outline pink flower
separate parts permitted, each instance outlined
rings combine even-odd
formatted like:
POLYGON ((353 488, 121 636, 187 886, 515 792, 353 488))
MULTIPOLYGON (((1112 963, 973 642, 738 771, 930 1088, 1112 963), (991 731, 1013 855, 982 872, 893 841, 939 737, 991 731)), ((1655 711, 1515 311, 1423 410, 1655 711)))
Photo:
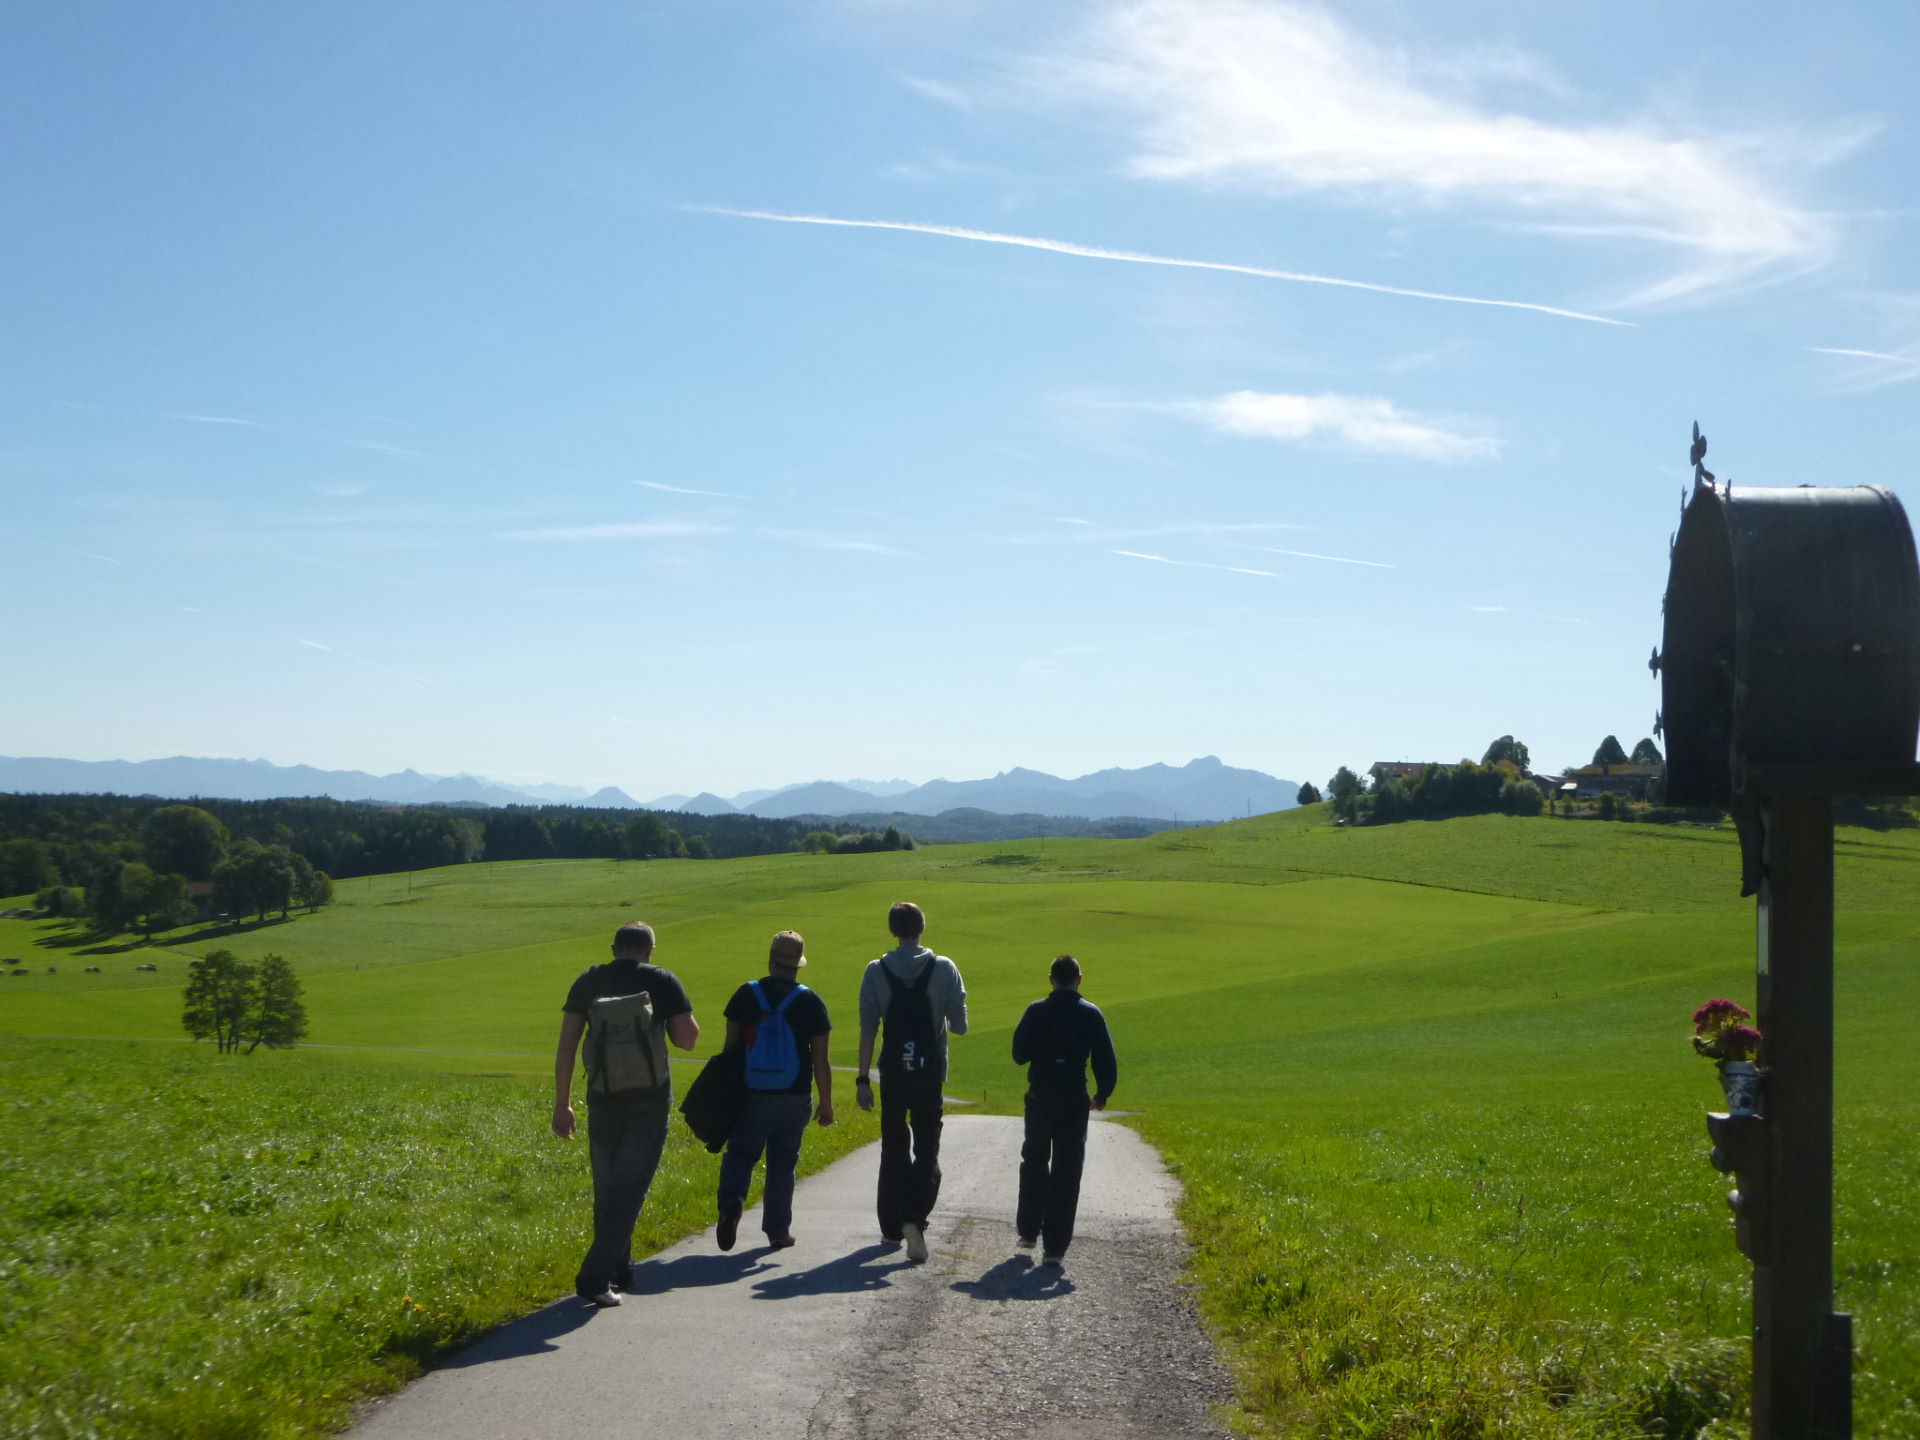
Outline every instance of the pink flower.
POLYGON ((1716 998, 1710 1000, 1697 1009, 1692 1016, 1696 1034, 1705 1035, 1719 1031, 1731 1025, 1752 1019, 1751 1012, 1730 999, 1716 998))

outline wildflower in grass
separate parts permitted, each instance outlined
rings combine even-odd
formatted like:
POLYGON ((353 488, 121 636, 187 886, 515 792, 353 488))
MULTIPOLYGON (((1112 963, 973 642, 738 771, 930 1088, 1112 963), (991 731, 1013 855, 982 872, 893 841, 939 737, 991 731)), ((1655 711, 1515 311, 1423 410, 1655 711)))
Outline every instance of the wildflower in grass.
POLYGON ((1751 1061, 1757 1053, 1761 1038, 1760 1032, 1746 1022, 1753 1018, 1750 1011, 1730 999, 1715 997, 1701 1006, 1693 1013, 1694 1034, 1691 1042, 1697 1054, 1718 1061, 1751 1061))

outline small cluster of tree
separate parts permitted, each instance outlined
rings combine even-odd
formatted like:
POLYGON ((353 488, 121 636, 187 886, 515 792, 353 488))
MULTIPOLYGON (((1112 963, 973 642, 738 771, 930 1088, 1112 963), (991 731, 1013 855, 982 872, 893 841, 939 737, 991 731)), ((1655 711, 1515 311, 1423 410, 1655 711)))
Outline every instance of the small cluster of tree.
POLYGON ((802 838, 799 848, 806 853, 825 853, 844 854, 917 849, 914 837, 901 831, 897 826, 889 825, 883 830, 860 830, 841 832, 825 829, 814 829, 802 838))
POLYGON ((1322 798, 1320 791, 1310 782, 1304 782, 1300 785, 1296 799, 1296 804, 1302 806, 1319 803, 1322 798))
POLYGON ((1615 735, 1607 735, 1596 749, 1589 765, 1610 768, 1616 766, 1657 766, 1664 763, 1663 753, 1650 737, 1641 739, 1629 753, 1615 735))
POLYGON ((1429 765, 1410 775, 1394 779, 1379 775, 1367 797, 1364 823, 1382 824, 1411 819, 1491 813, 1538 815, 1544 807, 1543 792, 1508 761, 1486 767, 1464 759, 1455 766, 1429 765))
POLYGON ((294 905, 302 905, 311 912, 332 899, 332 877, 315 869, 305 857, 281 843, 263 845, 251 839, 242 839, 212 873, 216 908, 233 916, 251 912, 262 922, 270 910, 278 910, 284 920, 294 905))
POLYGON ((1329 780, 1324 795, 1309 785, 1303 786, 1300 803, 1316 803, 1325 798, 1337 818, 1351 824, 1383 824, 1419 818, 1434 818, 1487 813, 1538 815, 1546 805, 1541 789, 1529 777, 1529 748, 1508 734, 1491 743, 1479 763, 1464 758, 1456 765, 1425 765, 1399 777, 1378 769, 1370 784, 1349 767, 1342 765, 1329 780))
POLYGON ((223 948, 190 963, 183 1001, 182 1025, 193 1040, 212 1039, 220 1053, 251 1052, 263 1044, 270 1048, 292 1047, 306 1036, 308 1027, 301 984, 288 961, 273 953, 256 962, 243 961, 223 948))

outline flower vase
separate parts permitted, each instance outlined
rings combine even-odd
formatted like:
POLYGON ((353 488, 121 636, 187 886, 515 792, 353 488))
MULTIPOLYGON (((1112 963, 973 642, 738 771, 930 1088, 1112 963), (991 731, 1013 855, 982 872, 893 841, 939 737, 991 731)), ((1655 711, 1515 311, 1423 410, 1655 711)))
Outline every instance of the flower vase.
POLYGON ((1750 1061, 1716 1061, 1721 1084, 1731 1115, 1750 1115, 1758 1113, 1763 1092, 1764 1074, 1750 1061))

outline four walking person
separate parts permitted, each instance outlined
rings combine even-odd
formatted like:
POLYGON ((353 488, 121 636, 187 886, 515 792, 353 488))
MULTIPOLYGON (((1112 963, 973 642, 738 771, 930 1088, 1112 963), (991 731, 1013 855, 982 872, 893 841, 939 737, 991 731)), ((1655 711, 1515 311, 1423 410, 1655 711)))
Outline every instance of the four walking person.
MULTIPOLYGON (((613 962, 584 971, 568 991, 556 1059, 553 1131, 565 1140, 576 1133, 570 1095, 576 1051, 585 1060, 595 1235, 575 1281, 576 1295, 596 1306, 614 1306, 630 1283, 632 1233, 665 1143, 672 1090, 665 1045, 691 1051, 700 1033, 684 988, 672 973, 653 965, 652 927, 634 922, 616 932, 613 962)), ((860 1031, 856 1102, 871 1111, 877 1077, 882 1141, 875 1209, 883 1241, 903 1245, 910 1261, 927 1260, 926 1228, 938 1198, 948 1036, 968 1032, 967 993, 957 965, 922 944, 926 917, 917 905, 900 901, 887 915, 895 946, 865 968, 859 994, 860 1031)), ((723 1153, 718 1179, 716 1241, 722 1251, 733 1249, 755 1167, 766 1157, 762 1223, 769 1249, 791 1247, 795 1171, 808 1120, 834 1123, 827 1006, 798 976, 807 961, 802 936, 783 930, 771 941, 766 977, 740 985, 725 1006, 726 1041, 718 1063, 737 1075, 739 1109, 729 1131, 724 1116, 700 1135, 723 1153)), ((1013 1060, 1029 1067, 1016 1229, 1022 1249, 1044 1241, 1043 1264, 1059 1265, 1072 1239, 1090 1110, 1104 1108, 1118 1078, 1111 1039, 1102 1012, 1079 997, 1080 967, 1072 956, 1053 961, 1051 994, 1028 1007, 1013 1035, 1013 1060), (1085 1091, 1089 1063, 1096 1088, 1085 1091)))

